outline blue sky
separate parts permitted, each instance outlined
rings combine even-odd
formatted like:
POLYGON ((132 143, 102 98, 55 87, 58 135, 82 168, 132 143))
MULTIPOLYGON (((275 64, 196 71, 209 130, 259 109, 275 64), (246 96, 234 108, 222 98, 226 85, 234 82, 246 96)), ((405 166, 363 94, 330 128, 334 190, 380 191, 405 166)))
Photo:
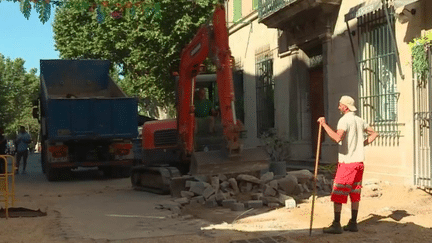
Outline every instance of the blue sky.
POLYGON ((52 26, 52 22, 54 18, 54 9, 52 9, 51 15, 49 21, 44 24, 39 20, 38 15, 33 8, 29 19, 27 20, 21 12, 19 2, 15 3, 2 0, 0 3, 0 53, 3 55, 12 59, 21 58, 25 60, 25 68, 27 72, 32 68, 37 68, 38 70, 37 75, 39 75, 39 63, 40 59, 59 59, 59 52, 55 51, 52 26))

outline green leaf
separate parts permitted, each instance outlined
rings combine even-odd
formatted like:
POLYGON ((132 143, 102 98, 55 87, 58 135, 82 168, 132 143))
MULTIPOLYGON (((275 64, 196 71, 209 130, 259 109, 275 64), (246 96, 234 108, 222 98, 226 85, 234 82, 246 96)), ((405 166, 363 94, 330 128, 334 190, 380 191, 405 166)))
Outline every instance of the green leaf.
POLYGON ((31 11, 31 5, 29 0, 22 0, 20 3, 20 9, 22 13, 23 13, 25 18, 29 19, 31 11))

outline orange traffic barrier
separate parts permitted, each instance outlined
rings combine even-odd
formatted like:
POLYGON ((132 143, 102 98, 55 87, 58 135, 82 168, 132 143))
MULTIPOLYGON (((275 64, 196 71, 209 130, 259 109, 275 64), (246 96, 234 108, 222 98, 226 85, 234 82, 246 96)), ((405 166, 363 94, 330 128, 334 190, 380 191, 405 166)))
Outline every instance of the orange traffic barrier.
POLYGON ((8 213, 9 205, 10 203, 13 207, 15 203, 15 173, 16 169, 15 164, 15 159, 13 156, 7 155, 0 155, 0 159, 3 159, 4 163, 4 171, 0 171, 0 192, 2 193, 2 197, 0 201, 5 203, 5 214, 6 220, 9 216, 9 211, 8 213), (9 165, 9 161, 11 162, 9 165))

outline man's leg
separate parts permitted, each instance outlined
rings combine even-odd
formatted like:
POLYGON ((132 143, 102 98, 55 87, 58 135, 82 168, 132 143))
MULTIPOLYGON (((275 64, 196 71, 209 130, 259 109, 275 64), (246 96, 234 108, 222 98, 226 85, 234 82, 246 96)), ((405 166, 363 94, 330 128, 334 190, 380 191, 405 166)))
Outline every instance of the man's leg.
POLYGON ((17 152, 16 155, 16 170, 17 174, 19 174, 19 170, 20 162, 22 156, 22 152, 17 152))
POLYGON ((22 173, 25 174, 26 174, 26 168, 28 155, 28 151, 24 151, 23 154, 24 152, 23 157, 23 169, 22 173))

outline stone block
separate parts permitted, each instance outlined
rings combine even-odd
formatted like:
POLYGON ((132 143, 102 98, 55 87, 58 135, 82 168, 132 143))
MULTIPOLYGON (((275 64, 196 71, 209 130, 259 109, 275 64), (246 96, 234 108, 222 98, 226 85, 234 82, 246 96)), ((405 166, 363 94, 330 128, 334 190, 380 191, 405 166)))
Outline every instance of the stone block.
POLYGON ((171 179, 170 184, 170 192, 172 197, 177 197, 175 198, 181 197, 181 191, 186 191, 188 186, 187 185, 188 181, 193 180, 193 177, 191 176, 184 176, 182 177, 175 177, 171 179))
POLYGON ((227 208, 231 208, 233 204, 237 202, 235 199, 226 199, 222 201, 222 206, 227 208))
POLYGON ((261 200, 263 197, 263 193, 253 193, 255 194, 251 194, 251 199, 254 200, 261 200))
POLYGON ((215 191, 213 187, 211 186, 210 186, 206 188, 202 194, 202 196, 206 199, 208 199, 211 195, 215 194, 215 191))
POLYGON ((230 184, 228 181, 222 181, 224 182, 220 183, 220 189, 224 191, 225 191, 229 188, 230 184))
POLYGON ((227 199, 224 193, 223 193, 219 191, 219 193, 218 191, 215 195, 215 198, 218 203, 220 202, 220 204, 223 200, 227 199))
POLYGON ((229 179, 228 180, 228 181, 230 184, 234 192, 234 194, 238 194, 239 192, 239 190, 237 182, 235 178, 231 178, 229 179))
POLYGON ((181 197, 185 198, 189 198, 189 199, 193 197, 194 197, 195 194, 193 192, 189 191, 181 191, 181 197))
POLYGON ((280 203, 279 199, 275 197, 265 196, 261 199, 265 205, 267 205, 271 203, 280 203))
POLYGON ((314 176, 314 174, 308 170, 306 169, 303 170, 291 171, 286 174, 291 175, 297 178, 298 183, 300 183, 302 184, 307 182, 313 180, 314 176))
POLYGON ((253 188, 253 184, 249 182, 247 182, 246 185, 246 192, 251 192, 253 188))
POLYGON ((237 176, 236 180, 239 181, 244 181, 253 183, 258 184, 262 184, 262 181, 259 179, 251 175, 243 174, 241 174, 237 176))
POLYGON ((224 182, 228 180, 227 176, 223 174, 219 174, 218 176, 220 181, 224 182))
POLYGON ((267 206, 272 209, 275 209, 280 207, 280 204, 278 203, 268 203, 267 206))
POLYGON ((290 199, 286 199, 285 202, 285 208, 290 209, 295 208, 296 206, 296 200, 295 202, 294 198, 288 198, 290 199))
POLYGON ((215 176, 211 178, 211 186, 214 188, 215 192, 218 192, 220 187, 219 181, 219 177, 217 176, 215 176))
POLYGON ((264 182, 262 183, 266 183, 272 180, 273 180, 274 176, 274 173, 272 172, 268 172, 264 174, 263 174, 260 179, 262 179, 260 180, 264 182))
POLYGON ((181 210, 180 207, 176 206, 175 207, 171 207, 170 210, 172 213, 177 214, 181 214, 181 210))
POLYGON ((267 196, 274 196, 278 193, 277 192, 273 187, 266 185, 264 187, 264 195, 267 196))
POLYGON ((184 198, 179 198, 174 200, 174 202, 178 203, 182 205, 188 204, 190 200, 189 198, 183 197, 184 198))
POLYGON ((202 204, 206 201, 205 200, 203 196, 195 196, 197 197, 193 197, 189 200, 192 202, 192 201, 197 203, 202 204))
POLYGON ((278 180, 273 180, 269 182, 268 185, 275 189, 276 191, 278 188, 278 180))
POLYGON ((213 208, 218 206, 218 202, 217 204, 216 200, 208 200, 205 202, 205 206, 209 208, 213 208))
POLYGON ((279 188, 289 195, 293 193, 295 190, 297 186, 298 182, 296 177, 292 175, 288 175, 283 178, 278 180, 277 179, 279 188))
POLYGON ((190 191, 197 195, 202 195, 205 189, 205 184, 202 182, 192 182, 191 181, 190 186, 189 192, 190 191))
POLYGON ((245 205, 242 203, 233 203, 231 207, 231 210, 234 211, 244 211, 245 209, 245 205))
POLYGON ((247 208, 262 208, 263 206, 263 201, 261 200, 250 200, 246 202, 247 208))

